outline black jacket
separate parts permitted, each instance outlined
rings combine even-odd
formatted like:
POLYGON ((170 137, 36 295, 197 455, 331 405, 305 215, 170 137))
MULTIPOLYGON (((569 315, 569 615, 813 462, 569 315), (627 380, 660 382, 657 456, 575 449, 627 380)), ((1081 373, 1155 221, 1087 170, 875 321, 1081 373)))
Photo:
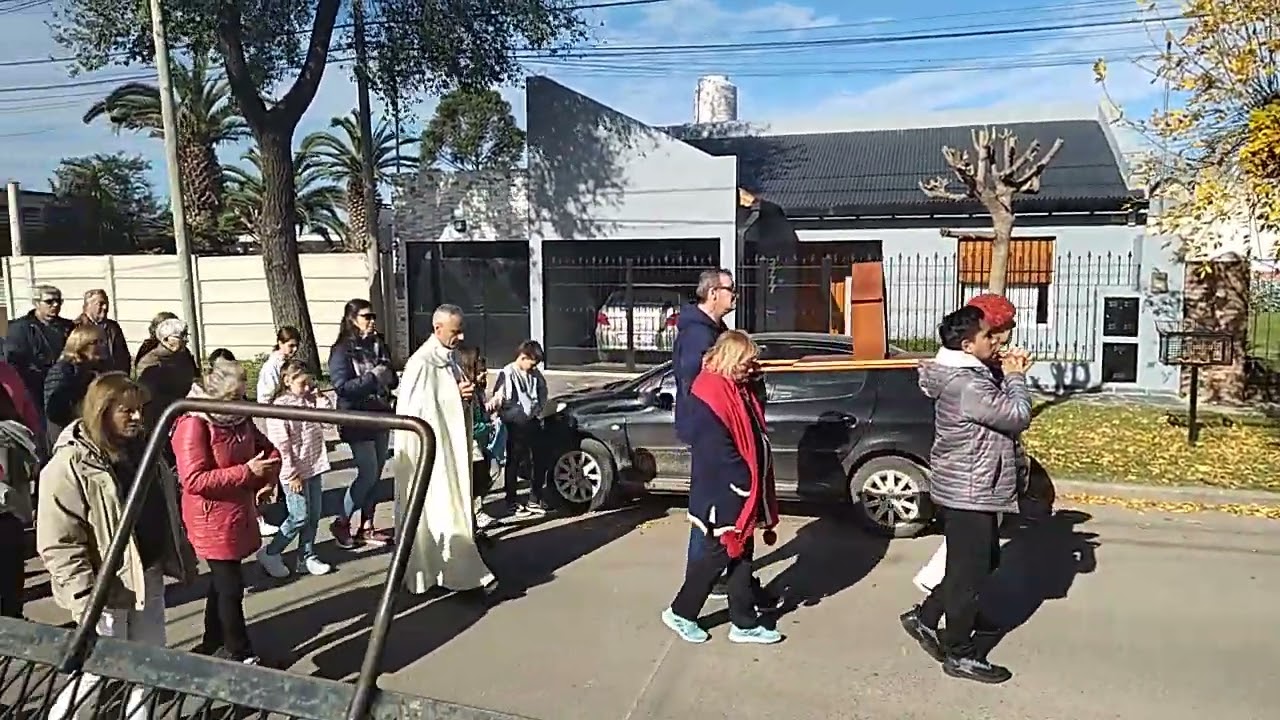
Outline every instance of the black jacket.
POLYGON ((79 407, 87 391, 89 385, 99 372, 99 367, 80 363, 73 363, 64 359, 54 364, 48 372, 45 381, 43 400, 44 412, 50 424, 60 426, 66 426, 79 417, 79 407))
MULTIPOLYGON (((97 324, 104 332, 106 339, 103 355, 104 361, 101 368, 104 371, 117 371, 129 374, 132 368, 132 359, 120 326, 114 319, 107 318, 97 324)), ((82 315, 76 321, 77 325, 81 323, 93 324, 93 321, 82 315)))
POLYGON ((681 309, 677 324, 678 332, 673 348, 672 359, 677 391, 675 401, 674 424, 677 437, 688 445, 692 436, 689 420, 681 408, 689 394, 693 381, 701 370, 703 356, 714 344, 717 338, 728 329, 723 322, 714 320, 693 303, 681 309))
POLYGON ((45 376, 62 353, 67 337, 74 326, 71 321, 61 317, 51 318, 47 325, 39 321, 33 310, 9 323, 5 347, 6 360, 19 371, 31 397, 38 402, 44 395, 45 376))

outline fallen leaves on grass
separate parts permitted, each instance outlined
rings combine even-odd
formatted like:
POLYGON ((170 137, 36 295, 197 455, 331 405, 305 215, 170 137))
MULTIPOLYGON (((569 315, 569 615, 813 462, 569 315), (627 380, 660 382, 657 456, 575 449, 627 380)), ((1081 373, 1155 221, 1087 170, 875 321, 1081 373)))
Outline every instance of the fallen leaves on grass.
POLYGON ((1189 502, 1177 502, 1159 501, 1137 498, 1075 493, 1065 493, 1057 496, 1062 500, 1089 505, 1103 505, 1120 507, 1140 512, 1152 511, 1179 514, 1185 514, 1212 511, 1226 513, 1236 516, 1280 520, 1280 504, 1276 505, 1229 503, 1220 504, 1189 502))
POLYGON ((1223 488, 1247 488, 1280 492, 1280 465, 1275 460, 1280 448, 1280 430, 1262 419, 1202 414, 1199 444, 1195 447, 1188 446, 1185 413, 1135 403, 1070 400, 1041 407, 1024 439, 1029 453, 1045 467, 1051 477, 1162 485, 1206 485, 1223 488))

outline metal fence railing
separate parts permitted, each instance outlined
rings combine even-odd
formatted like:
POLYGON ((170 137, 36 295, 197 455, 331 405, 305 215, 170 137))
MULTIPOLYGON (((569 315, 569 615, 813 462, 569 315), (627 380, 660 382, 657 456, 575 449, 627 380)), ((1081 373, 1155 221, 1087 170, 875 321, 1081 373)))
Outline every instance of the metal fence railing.
MULTIPOLYGON (((577 256, 549 261, 544 269, 546 336, 549 362, 558 366, 609 363, 633 367, 665 360, 673 347, 680 306, 691 301, 699 273, 715 265, 714 258, 669 253, 661 257, 609 256, 577 256)), ((1065 253, 1044 260, 1037 268, 1011 267, 1006 294, 1018 309, 1015 341, 1043 360, 1092 362, 1100 339, 1099 288, 1137 286, 1139 263, 1131 253, 1065 253)), ((854 330, 845 315, 847 280, 854 257, 847 253, 837 255, 817 253, 783 257, 752 254, 735 270, 738 299, 736 324, 753 332, 787 330, 846 332, 854 330)), ((933 351, 937 346, 935 327, 940 317, 987 288, 987 267, 955 253, 895 253, 882 256, 889 343, 910 351, 933 351)))
POLYGON ((47 718, 59 698, 70 698, 73 705, 64 717, 127 718, 131 720, 281 718, 316 720, 380 718, 409 720, 445 717, 461 720, 513 720, 509 714, 378 690, 376 683, 394 612, 394 601, 403 581, 424 504, 437 441, 430 427, 417 418, 351 411, 324 411, 254 403, 183 399, 169 406, 153 431, 123 509, 119 530, 105 551, 87 610, 73 630, 0 617, 0 718, 47 718), (419 435, 423 444, 388 573, 374 614, 369 641, 354 685, 118 639, 96 636, 95 629, 107 603, 109 592, 142 509, 148 479, 177 416, 189 412, 204 412, 405 430, 419 435))

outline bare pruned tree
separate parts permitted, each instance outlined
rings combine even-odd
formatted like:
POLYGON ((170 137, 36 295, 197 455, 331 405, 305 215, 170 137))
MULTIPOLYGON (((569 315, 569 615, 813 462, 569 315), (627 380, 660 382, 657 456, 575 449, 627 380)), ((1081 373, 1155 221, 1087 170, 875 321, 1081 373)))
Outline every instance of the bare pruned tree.
POLYGON ((1035 194, 1040 190, 1041 176, 1064 143, 1058 138, 1043 156, 1038 158, 1041 143, 1034 139, 1023 152, 1018 152, 1018 137, 1007 129, 980 128, 971 130, 972 157, 970 151, 943 146, 942 153, 947 164, 964 189, 953 191, 951 178, 941 176, 921 181, 918 186, 930 198, 961 201, 977 200, 991 215, 993 226, 992 259, 989 274, 989 292, 1005 294, 1010 245, 1014 223, 1013 198, 1019 194, 1035 194))

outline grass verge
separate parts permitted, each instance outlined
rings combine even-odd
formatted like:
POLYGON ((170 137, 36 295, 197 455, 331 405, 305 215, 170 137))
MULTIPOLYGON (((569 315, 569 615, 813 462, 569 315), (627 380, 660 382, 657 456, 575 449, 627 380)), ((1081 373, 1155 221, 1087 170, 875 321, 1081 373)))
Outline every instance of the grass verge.
POLYGON ((1203 485, 1223 488, 1265 490, 1280 493, 1280 464, 1275 460, 1280 448, 1280 429, 1272 422, 1261 418, 1204 413, 1199 418, 1201 429, 1197 447, 1187 445, 1187 413, 1135 403, 1067 399, 1057 404, 1047 400, 1036 408, 1037 414, 1025 438, 1028 451, 1045 467, 1051 477, 1153 485, 1203 485))

